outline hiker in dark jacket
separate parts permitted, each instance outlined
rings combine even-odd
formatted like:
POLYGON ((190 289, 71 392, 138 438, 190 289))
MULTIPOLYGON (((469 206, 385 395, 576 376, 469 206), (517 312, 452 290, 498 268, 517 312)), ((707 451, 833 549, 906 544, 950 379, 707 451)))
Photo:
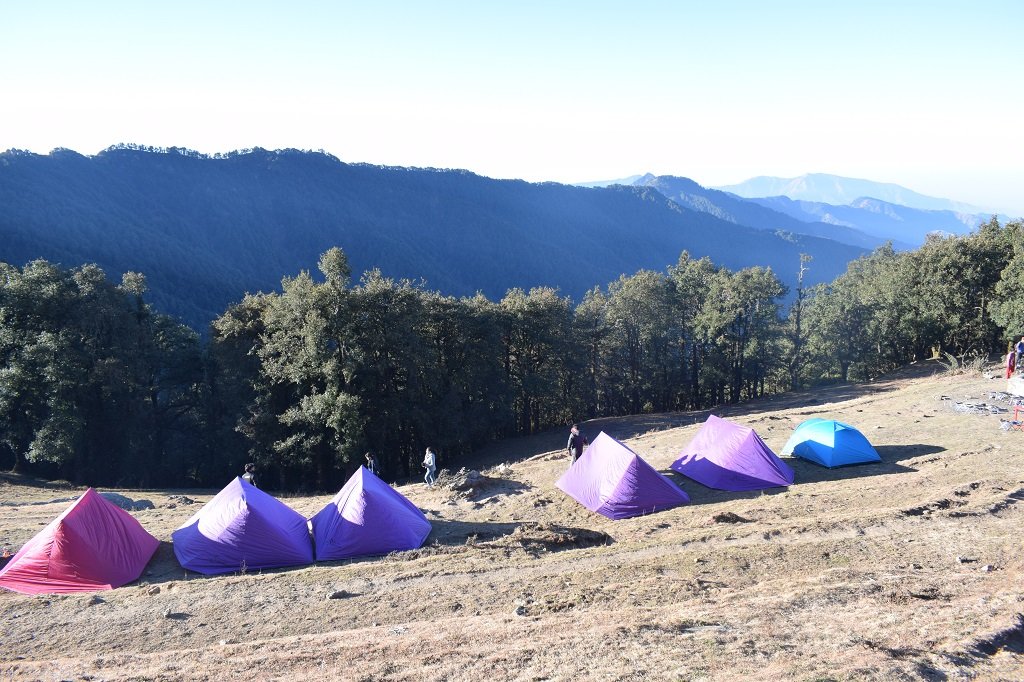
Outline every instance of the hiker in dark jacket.
POLYGON ((570 466, 576 462, 583 453, 589 443, 587 439, 580 433, 578 424, 573 424, 571 429, 566 448, 571 458, 570 466))
POLYGON ((247 463, 244 468, 244 472, 241 478, 246 482, 255 487, 258 487, 256 482, 255 469, 255 465, 252 463, 247 463))
POLYGON ((377 460, 371 452, 367 452, 365 455, 366 463, 365 465, 368 470, 375 475, 379 475, 377 460))

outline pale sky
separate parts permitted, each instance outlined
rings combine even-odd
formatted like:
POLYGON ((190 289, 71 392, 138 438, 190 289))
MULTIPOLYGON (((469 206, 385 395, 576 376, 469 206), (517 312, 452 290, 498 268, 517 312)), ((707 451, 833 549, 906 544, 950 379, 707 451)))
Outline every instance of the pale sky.
POLYGON ((69 2, 0 0, 0 149, 17 148, 43 153, 62 146, 90 155, 117 142, 186 147, 209 153, 250 147, 324 149, 347 162, 467 169, 490 177, 577 182, 618 178, 645 172, 686 176, 706 186, 736 183, 757 175, 790 177, 816 171, 885 182, 1019 216, 1024 212, 1024 3, 1017 0, 693 1, 664 2, 428 0, 417 2, 281 1, 69 2))

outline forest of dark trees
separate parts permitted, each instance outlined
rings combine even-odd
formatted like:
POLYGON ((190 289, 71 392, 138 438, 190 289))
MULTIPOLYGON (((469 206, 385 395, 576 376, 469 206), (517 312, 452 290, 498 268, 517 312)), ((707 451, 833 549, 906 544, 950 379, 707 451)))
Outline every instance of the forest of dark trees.
MULTIPOLYGON (((487 442, 597 417, 706 408, 828 382, 867 380, 911 361, 945 353, 962 358, 999 352, 1024 329, 1024 225, 1018 221, 1001 225, 994 219, 969 236, 933 237, 916 251, 897 252, 886 245, 854 261, 834 281, 788 292, 776 272, 759 266, 732 271, 684 253, 664 272, 642 270, 591 290, 577 303, 551 289, 510 290, 500 299, 445 296, 408 281, 394 281, 371 269, 354 282, 346 254, 335 247, 322 254, 318 273, 301 272, 284 280, 279 292, 248 296, 215 319, 207 338, 147 304, 145 275, 128 272, 116 285, 94 264, 69 270, 39 259, 20 267, 0 262, 0 469, 83 484, 152 487, 222 485, 249 461, 257 463, 264 488, 334 491, 371 449, 389 481, 417 474, 424 446, 434 446, 441 467, 450 467, 487 442)), ((807 256, 792 264, 793 274, 815 265, 807 256)))

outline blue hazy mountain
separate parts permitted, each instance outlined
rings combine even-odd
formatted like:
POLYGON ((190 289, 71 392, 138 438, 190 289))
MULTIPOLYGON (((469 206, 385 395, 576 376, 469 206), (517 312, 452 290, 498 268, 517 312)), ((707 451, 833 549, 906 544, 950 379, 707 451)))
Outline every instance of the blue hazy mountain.
POLYGON ((745 198, 757 198, 783 196, 791 199, 839 205, 847 205, 860 198, 868 197, 892 204, 927 210, 942 210, 969 214, 986 213, 981 208, 960 202, 923 195, 898 185, 844 177, 828 174, 814 173, 792 178, 760 176, 735 185, 722 186, 714 188, 745 198))
MULTIPOLYGON (((763 230, 781 230, 831 239, 847 244, 869 249, 882 245, 892 237, 872 235, 854 228, 850 224, 815 220, 805 215, 799 217, 752 200, 743 199, 722 191, 706 188, 687 178, 672 176, 656 176, 648 174, 634 181, 634 185, 653 188, 683 207, 706 213, 722 220, 763 230)), ((909 244, 900 241, 893 244, 898 248, 911 248, 909 244)))
POLYGON ((916 245, 922 244, 929 233, 934 232, 945 234, 967 234, 992 216, 983 214, 967 214, 946 210, 930 210, 916 209, 865 197, 856 199, 848 205, 840 206, 819 202, 801 201, 782 196, 748 200, 788 215, 796 219, 852 227, 878 238, 898 240, 916 245))
POLYGON ((830 281, 865 250, 818 237, 750 228, 685 208, 650 187, 583 188, 558 184, 489 179, 466 171, 385 167, 344 163, 326 153, 255 149, 210 157, 181 149, 159 150, 118 145, 92 157, 61 149, 44 155, 13 151, 0 154, 0 260, 19 265, 40 257, 71 267, 94 261, 115 278, 128 269, 146 274, 154 306, 201 328, 248 292, 277 290, 282 277, 315 270, 319 256, 334 245, 345 249, 355 275, 376 267, 386 276, 426 281, 428 288, 452 295, 472 295, 479 290, 495 301, 513 287, 553 286, 578 301, 587 290, 643 268, 661 270, 676 262, 683 249, 733 269, 754 265, 768 265, 792 286, 802 252, 814 256, 807 283, 830 281))
POLYGON ((641 175, 633 175, 628 177, 614 180, 592 181, 588 182, 574 183, 574 186, 593 188, 600 187, 608 187, 614 185, 632 185, 645 176, 641 175))

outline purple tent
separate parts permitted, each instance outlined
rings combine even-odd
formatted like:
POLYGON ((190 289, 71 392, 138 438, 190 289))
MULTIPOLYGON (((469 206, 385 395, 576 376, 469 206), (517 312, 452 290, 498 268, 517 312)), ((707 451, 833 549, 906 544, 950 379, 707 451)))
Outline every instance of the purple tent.
POLYGON ((306 519, 282 502, 237 477, 172 534, 174 553, 184 568, 209 575, 240 571, 310 564, 313 560, 313 550, 306 519))
POLYGON ((689 498, 677 485, 660 473, 625 445, 601 431, 579 459, 556 483, 558 487, 590 510, 612 519, 626 518, 663 510, 690 502, 689 498))
POLYGON ((422 512, 406 498, 367 469, 361 466, 329 504, 311 518, 317 560, 335 560, 359 556, 378 555, 421 547, 431 530, 431 525, 422 512))
POLYGON ((710 488, 734 491, 743 491, 790 485, 794 479, 794 471, 776 456, 754 430, 711 415, 673 464, 672 469, 710 488))

